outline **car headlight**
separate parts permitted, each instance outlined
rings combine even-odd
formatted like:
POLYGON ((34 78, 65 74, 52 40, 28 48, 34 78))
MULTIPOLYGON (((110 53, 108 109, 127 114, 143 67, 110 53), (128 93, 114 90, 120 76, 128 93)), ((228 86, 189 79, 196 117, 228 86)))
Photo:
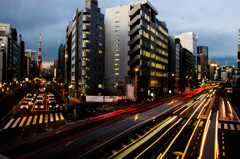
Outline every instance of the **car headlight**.
POLYGON ((42 105, 41 108, 44 108, 42 105))
POLYGON ((22 109, 23 107, 24 106, 19 107, 22 109))
POLYGON ((36 105, 35 108, 38 108, 36 105))
POLYGON ((53 107, 51 105, 48 107, 53 107))

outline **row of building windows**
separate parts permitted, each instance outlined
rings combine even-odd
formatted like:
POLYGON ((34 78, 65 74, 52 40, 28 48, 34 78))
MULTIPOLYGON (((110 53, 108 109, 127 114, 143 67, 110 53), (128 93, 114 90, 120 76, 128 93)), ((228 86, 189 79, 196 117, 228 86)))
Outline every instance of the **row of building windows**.
POLYGON ((159 61, 167 64, 168 62, 168 60, 159 56, 154 53, 152 53, 148 52, 150 51, 142 50, 142 55, 146 57, 151 57, 152 59, 156 59, 156 61, 159 61))

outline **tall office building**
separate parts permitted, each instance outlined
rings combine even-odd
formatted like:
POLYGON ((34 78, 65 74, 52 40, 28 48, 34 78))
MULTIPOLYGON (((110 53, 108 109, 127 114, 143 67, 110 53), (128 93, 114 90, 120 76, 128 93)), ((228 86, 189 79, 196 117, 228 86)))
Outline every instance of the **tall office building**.
POLYGON ((175 36, 170 36, 168 37, 169 43, 168 48, 169 52, 168 57, 168 72, 169 86, 169 90, 171 90, 171 92, 175 92, 179 91, 176 89, 179 88, 180 69, 180 54, 182 47, 179 38, 175 38, 175 36))
POLYGON ((37 76, 37 52, 34 50, 30 49, 26 49, 25 51, 26 63, 26 77, 30 79, 32 79, 37 76))
POLYGON ((148 95, 157 96, 167 91, 168 85, 168 74, 167 70, 168 60, 168 30, 165 23, 156 18, 158 11, 149 1, 145 0, 139 2, 128 4, 106 9, 105 14, 106 19, 105 24, 105 29, 107 30, 105 33, 105 72, 106 84, 110 91, 116 95, 124 92, 122 89, 118 91, 110 86, 114 83, 118 83, 120 87, 124 87, 128 83, 133 83, 135 74, 137 74, 138 82, 137 93, 138 97, 147 97, 148 95), (138 71, 134 72, 137 67, 138 71), (125 79, 131 79, 130 81, 125 79))
POLYGON ((19 67, 20 59, 20 45, 19 36, 16 29, 11 27, 11 25, 6 23, 0 23, 0 48, 1 46, 0 53, 0 83, 6 83, 15 82, 19 80, 19 76, 20 72, 19 70, 20 66, 19 67))
POLYGON ((56 80, 61 83, 64 83, 64 74, 65 68, 64 70, 65 66, 65 47, 62 43, 59 47, 58 52, 58 64, 56 72, 56 80))
POLYGON ((197 55, 199 58, 199 63, 201 67, 201 75, 200 80, 202 80, 204 78, 208 78, 208 69, 207 71, 208 67, 207 69, 208 63, 208 47, 206 46, 198 46, 197 49, 197 55))
MULTIPOLYGON (((98 93, 101 93, 104 76, 103 67, 104 61, 104 15, 100 12, 100 8, 98 8, 98 0, 85 0, 85 8, 82 10, 77 9, 72 21, 71 26, 67 27, 71 30, 71 57, 70 55, 71 61, 71 81, 72 85, 71 86, 75 95, 79 96, 92 95, 98 95, 98 93)), ((68 50, 70 46, 68 44, 67 48, 68 50)))
POLYGON ((238 47, 238 61, 237 59, 238 63, 238 74, 240 74, 240 28, 239 30, 239 34, 238 47))

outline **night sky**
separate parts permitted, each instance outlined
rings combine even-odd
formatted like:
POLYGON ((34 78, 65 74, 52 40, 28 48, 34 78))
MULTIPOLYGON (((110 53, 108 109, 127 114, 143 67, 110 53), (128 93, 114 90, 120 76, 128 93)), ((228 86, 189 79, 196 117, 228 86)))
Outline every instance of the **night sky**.
MULTIPOLYGON (((198 38, 198 45, 209 46, 209 59, 217 60, 218 65, 224 65, 226 60, 228 65, 236 65, 238 36, 238 30, 240 27, 240 0, 203 0, 199 1, 193 0, 170 0, 166 1, 160 0, 149 0, 159 12, 157 18, 162 21, 166 22, 169 31, 169 35, 178 35, 184 32, 194 32, 198 38)), ((13 27, 17 29, 18 33, 22 34, 26 49, 31 49, 38 50, 39 33, 42 33, 42 54, 43 62, 53 62, 58 56, 58 48, 61 43, 65 43, 65 30, 68 24, 68 21, 71 21, 77 8, 82 9, 84 8, 84 0, 0 0, 0 23, 10 23, 13 27)), ((136 0, 99 0, 99 6, 104 14, 106 8, 108 8, 138 1, 136 0)))

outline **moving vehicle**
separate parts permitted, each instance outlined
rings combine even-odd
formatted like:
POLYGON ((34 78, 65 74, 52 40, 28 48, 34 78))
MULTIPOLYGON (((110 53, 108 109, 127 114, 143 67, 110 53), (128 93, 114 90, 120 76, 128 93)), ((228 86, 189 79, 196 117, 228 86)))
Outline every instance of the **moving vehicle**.
POLYGON ((24 110, 25 108, 25 110, 29 109, 29 105, 28 102, 24 101, 20 107, 20 109, 24 110))
POLYGON ((37 101, 34 107, 36 109, 44 109, 44 107, 43 102, 37 101))

